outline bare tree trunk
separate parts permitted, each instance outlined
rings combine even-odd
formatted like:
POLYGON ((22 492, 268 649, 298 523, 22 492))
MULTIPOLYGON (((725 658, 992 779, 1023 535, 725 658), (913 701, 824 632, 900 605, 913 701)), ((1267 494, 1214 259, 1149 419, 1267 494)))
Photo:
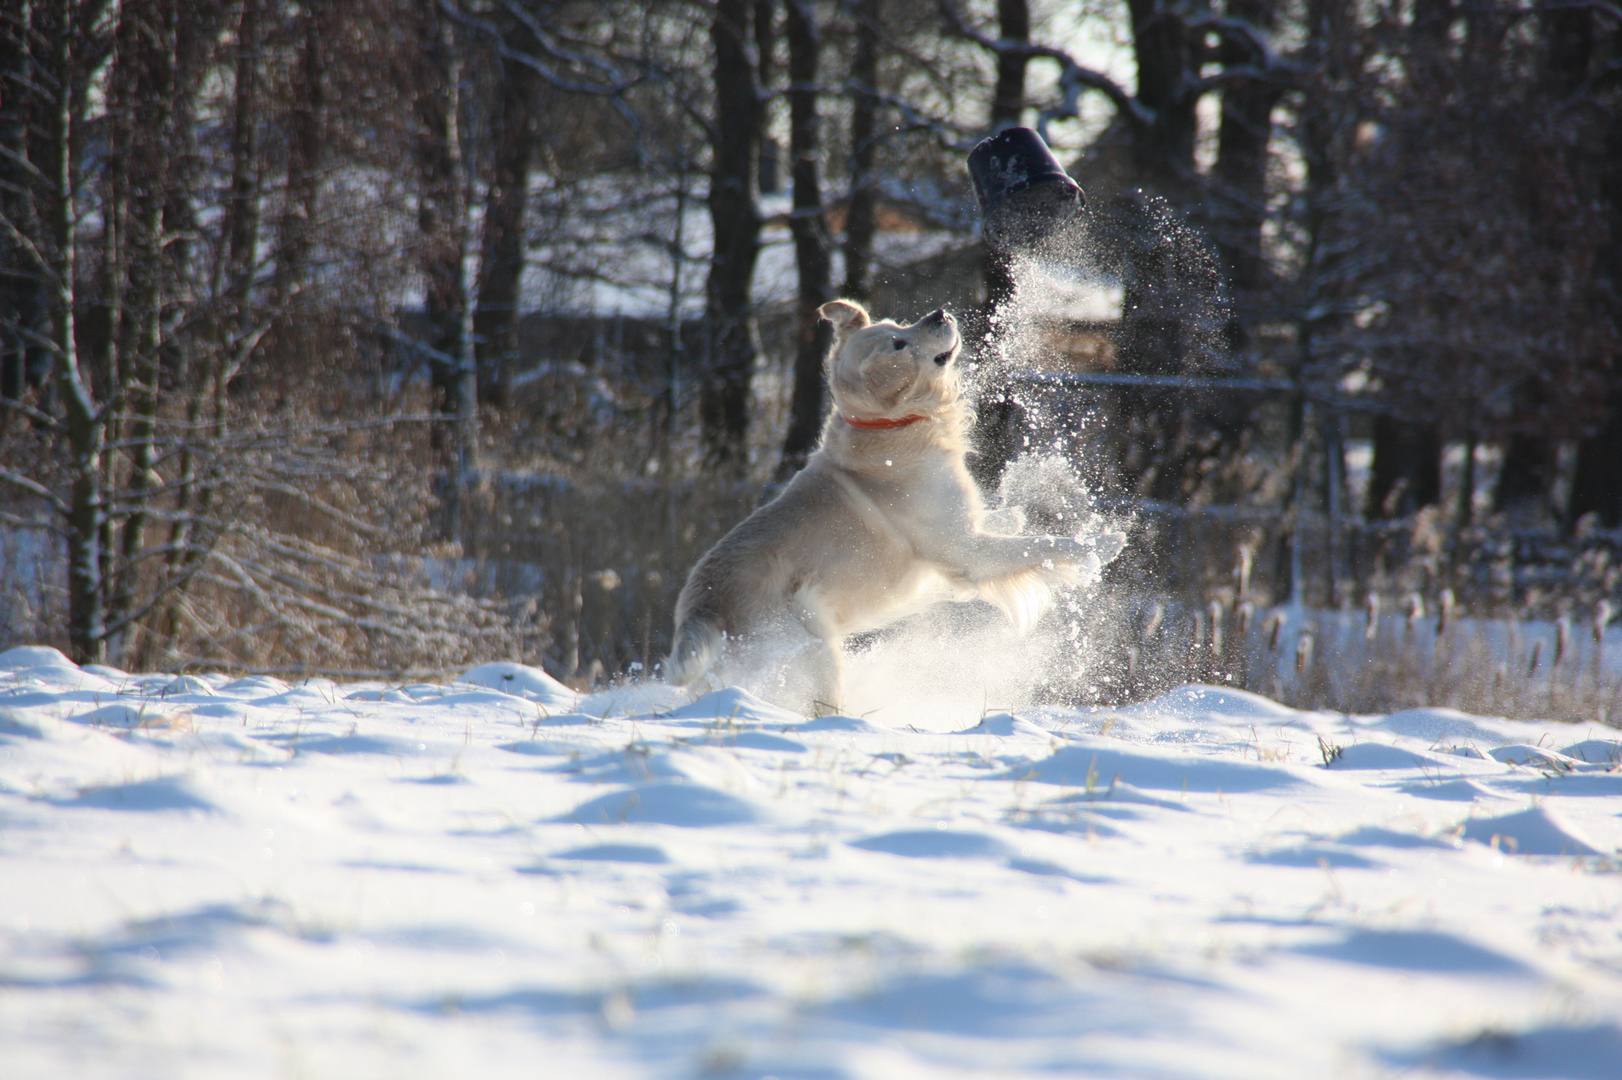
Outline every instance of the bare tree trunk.
POLYGON ((1150 111, 1154 122, 1134 134, 1133 151, 1140 172, 1162 196, 1181 206, 1191 203, 1190 181, 1194 175, 1194 149, 1197 130, 1196 109, 1198 98, 1189 88, 1198 82, 1199 65, 1197 57, 1204 34, 1189 31, 1171 0, 1129 0, 1138 82, 1137 100, 1150 111))
MULTIPOLYGON (((1605 419, 1593 434, 1579 442, 1567 517, 1573 527, 1585 514, 1596 514, 1601 524, 1611 528, 1622 527, 1622 368, 1614 358, 1608 376, 1605 419)), ((1600 197, 1610 224, 1609 236, 1596 261, 1595 276, 1614 283, 1600 298, 1598 315, 1622 322, 1622 295, 1618 294, 1616 283, 1622 282, 1622 115, 1613 109, 1609 112, 1598 170, 1600 197)), ((1550 68, 1561 57, 1573 63, 1580 57, 1585 71, 1592 51, 1592 19, 1588 12, 1581 12, 1588 25, 1567 23, 1554 41, 1565 43, 1558 53, 1551 44, 1550 68)))
POLYGON ((778 0, 753 0, 752 28, 754 37, 757 72, 757 85, 761 100, 760 142, 757 154, 757 188, 760 194, 779 194, 782 189, 782 149, 771 133, 771 112, 778 69, 776 54, 776 28, 775 14, 778 0))
MULTIPOLYGON (((416 154, 418 173, 418 264, 425 283, 425 315, 428 328, 427 354, 433 383, 440 393, 440 412, 452 421, 449 444, 442 440, 440 446, 451 451, 453 476, 449 497, 454 500, 473 463, 476 437, 476 370, 471 352, 468 293, 465 271, 468 233, 466 191, 459 125, 461 66, 451 21, 436 7, 420 13, 423 83, 416 98, 418 129, 416 154)), ((458 507, 450 507, 453 527, 458 507)))
MULTIPOLYGON (((1373 454, 1367 513, 1372 518, 1401 517, 1439 501, 1442 441, 1439 426, 1429 419, 1381 416, 1374 425, 1373 454)), ((1446 65, 1450 26, 1456 17, 1452 0, 1416 0, 1409 32, 1409 58, 1412 65, 1411 78, 1422 87, 1432 87, 1440 94, 1451 80, 1446 65)))
MULTIPOLYGON (((1018 50, 1010 50, 997 55, 997 79, 987 127, 991 133, 1018 125, 1024 108, 1025 86, 1029 54, 1018 50)), ((1014 297, 1014 280, 1009 254, 988 247, 985 252, 983 270, 986 289, 985 326, 991 325, 988 317, 1014 297)), ((999 40, 1030 44, 1030 18, 1027 0, 998 0, 999 40)), ((1002 413, 990 418, 1000 439, 1006 439, 1012 418, 1002 413)))
POLYGON ((505 57, 501 62, 501 93, 496 123, 493 174, 488 189, 483 227, 476 310, 473 319, 479 386, 483 399, 504 406, 507 402, 510 366, 517 349, 518 303, 524 265, 527 190, 534 145, 534 131, 531 116, 536 106, 539 77, 531 67, 505 57))
POLYGON ((328 22, 328 0, 306 0, 296 19, 302 35, 295 95, 291 107, 286 186, 281 216, 277 224, 275 272, 271 307, 280 311, 302 287, 308 272, 314 230, 319 219, 320 176, 324 159, 323 147, 326 80, 323 38, 328 22))
POLYGON ((107 425, 78 361, 75 327, 77 234, 73 197, 74 164, 71 143, 73 109, 73 5, 71 0, 48 0, 31 10, 30 41, 38 105, 37 175, 30 186, 35 192, 43 262, 34 266, 49 298, 49 347, 70 450, 72 485, 66 510, 68 560, 68 635, 73 658, 80 663, 100 662, 106 659, 106 598, 103 585, 105 562, 103 523, 106 509, 102 479, 102 461, 107 425))
POLYGON ((1516 510, 1543 518, 1553 509, 1550 502, 1558 471, 1559 446, 1552 440, 1541 436, 1518 434, 1510 437, 1506 445, 1494 493, 1494 508, 1499 511, 1516 510))
POLYGON ((130 133, 128 182, 131 194, 126 331, 120 350, 129 361, 129 380, 123 388, 133 414, 124 441, 131 443, 131 465, 124 498, 130 509, 122 528, 119 572, 110 576, 109 623, 116 623, 131 610, 152 495, 163 483, 156 470, 155 432, 160 399, 162 327, 161 318, 166 270, 170 263, 164 244, 164 212, 171 193, 170 176, 175 119, 178 12, 169 0, 126 3, 121 12, 118 64, 132 64, 131 97, 117 105, 127 110, 130 133))
MULTIPOLYGON (((1018 50, 1000 52, 997 58, 997 76, 988 125, 991 134, 1009 127, 1019 126, 1025 104, 1025 85, 1029 54, 1018 50)), ((1028 0, 998 0, 999 38, 1004 41, 1028 43, 1030 39, 1030 17, 1028 0)))
POLYGON ((711 29, 716 97, 714 161, 708 198, 715 244, 706 289, 706 311, 710 341, 699 406, 709 459, 714 464, 740 468, 744 463, 751 375, 757 353, 751 296, 752 279, 759 248, 761 220, 754 193, 755 168, 760 132, 760 108, 757 73, 749 54, 750 6, 747 0, 717 0, 711 29))
POLYGON ((845 226, 845 279, 841 295, 860 300, 868 299, 868 277, 872 261, 876 211, 876 184, 875 167, 878 145, 876 126, 878 76, 879 20, 882 0, 852 0, 851 9, 856 25, 854 53, 850 71, 851 92, 853 97, 850 136, 850 185, 845 226))
POLYGON ((1436 425, 1399 417, 1382 415, 1376 417, 1374 425, 1374 449, 1366 511, 1369 518, 1406 517, 1424 507, 1438 504, 1441 496, 1441 463, 1442 445, 1436 425))
MULTIPOLYGON (((204 369, 187 395, 188 438, 179 456, 174 515, 170 527, 166 565, 171 579, 181 582, 172 591, 156 633, 171 643, 182 636, 187 582, 202 562, 198 523, 214 509, 216 476, 199 476, 194 441, 203 438, 204 430, 217 445, 227 435, 227 393, 252 323, 251 292, 256 267, 264 167, 260 159, 262 10, 263 0, 243 0, 237 21, 234 63, 235 82, 231 131, 231 181, 222 231, 226 246, 212 293, 220 309, 204 369)), ((145 666, 155 661, 153 641, 140 653, 145 666)))
MULTIPOLYGON (((1218 154, 1213 170, 1216 218, 1215 239, 1236 289, 1249 294, 1263 285, 1262 227, 1265 218, 1268 147, 1272 131, 1271 114, 1285 87, 1273 79, 1243 78, 1227 83, 1223 89, 1218 154)), ((1229 0, 1228 16, 1242 20, 1259 33, 1269 34, 1273 29, 1275 0, 1229 0)), ((1222 48, 1222 62, 1230 68, 1254 64, 1254 53, 1229 40, 1222 48)))
POLYGON ((778 471, 778 479, 786 479, 803 466, 818 438, 823 419, 824 358, 831 344, 831 327, 822 320, 817 309, 832 298, 831 242, 820 187, 818 160, 820 152, 817 79, 822 40, 810 0, 788 0, 785 30, 789 51, 793 209, 790 225, 794 240, 798 275, 797 347, 790 422, 778 471))
POLYGON ((1117 210, 1133 232, 1127 251, 1131 266, 1124 287, 1120 352, 1132 370, 1151 373, 1181 371, 1190 348, 1185 291, 1190 285, 1179 261, 1188 254, 1163 233, 1158 215, 1144 198, 1144 194, 1160 196, 1183 211, 1199 206, 1194 159, 1197 96, 1189 89, 1198 82, 1197 50, 1203 36, 1191 33, 1170 0, 1129 0, 1138 80, 1137 98, 1152 119, 1133 123, 1130 143, 1134 169, 1144 189, 1124 194, 1117 210))
POLYGON ((1576 464, 1566 518, 1574 525, 1584 516, 1591 513, 1597 515, 1600 524, 1608 529, 1622 526, 1622 391, 1613 391, 1608 399, 1609 416, 1594 434, 1578 443, 1576 464))
POLYGON ((258 150, 260 81, 261 13, 262 0, 243 0, 237 27, 234 110, 231 149, 232 173, 225 231, 228 245, 224 288, 236 309, 246 306, 257 255, 262 179, 258 150))
MULTIPOLYGON (((30 74, 30 51, 28 47, 29 7, 13 4, 0 11, 0 218, 22 231, 29 216, 29 194, 35 183, 28 170, 30 106, 35 95, 30 74)), ((27 371, 31 337, 38 332, 39 269, 29 265, 29 257, 8 230, 0 230, 0 398, 21 399, 29 380, 27 371)), ((8 422, 11 410, 0 410, 0 431, 8 422)))

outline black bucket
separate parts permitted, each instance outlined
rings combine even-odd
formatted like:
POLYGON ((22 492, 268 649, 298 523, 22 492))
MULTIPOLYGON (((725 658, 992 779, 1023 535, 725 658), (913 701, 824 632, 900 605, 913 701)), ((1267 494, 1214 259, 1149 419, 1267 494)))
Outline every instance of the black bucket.
POLYGON ((1012 126, 982 141, 969 153, 968 164, 983 222, 983 235, 989 247, 1007 254, 1033 250, 1083 211, 1086 202, 1080 187, 1064 170, 1039 134, 1032 129, 1012 126))

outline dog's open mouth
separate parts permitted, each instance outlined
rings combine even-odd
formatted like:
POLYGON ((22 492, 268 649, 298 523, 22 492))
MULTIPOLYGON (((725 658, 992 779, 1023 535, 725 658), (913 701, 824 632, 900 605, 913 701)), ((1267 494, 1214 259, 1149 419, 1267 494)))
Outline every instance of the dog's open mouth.
POLYGON ((953 347, 941 353, 934 357, 934 363, 940 366, 944 366, 951 361, 959 348, 955 345, 953 347))

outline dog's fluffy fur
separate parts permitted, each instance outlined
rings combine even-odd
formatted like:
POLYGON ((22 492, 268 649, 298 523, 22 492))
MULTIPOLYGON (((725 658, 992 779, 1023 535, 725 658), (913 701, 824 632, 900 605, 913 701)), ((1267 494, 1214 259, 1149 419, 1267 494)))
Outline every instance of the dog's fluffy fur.
POLYGON ((843 641, 848 635, 887 624, 941 600, 984 599, 1004 610, 1022 633, 1042 614, 1056 585, 1076 582, 1118 554, 1125 540, 1119 532, 1086 538, 994 535, 983 526, 983 502, 964 464, 971 413, 961 398, 956 360, 961 343, 954 319, 940 310, 905 328, 887 320, 874 324, 863 307, 841 299, 819 309, 836 331, 826 370, 834 404, 817 450, 779 496, 725 535, 693 568, 678 599, 674 645, 666 670, 672 683, 689 686, 713 667, 733 674, 769 665, 777 672, 764 695, 800 710, 840 704, 843 641))

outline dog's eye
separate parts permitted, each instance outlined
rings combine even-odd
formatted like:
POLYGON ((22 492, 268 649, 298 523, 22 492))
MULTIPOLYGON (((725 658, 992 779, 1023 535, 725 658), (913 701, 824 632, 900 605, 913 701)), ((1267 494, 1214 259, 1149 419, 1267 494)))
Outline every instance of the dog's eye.
POLYGON ((899 351, 905 348, 907 343, 904 339, 897 338, 893 340, 893 346, 894 350, 899 351))

